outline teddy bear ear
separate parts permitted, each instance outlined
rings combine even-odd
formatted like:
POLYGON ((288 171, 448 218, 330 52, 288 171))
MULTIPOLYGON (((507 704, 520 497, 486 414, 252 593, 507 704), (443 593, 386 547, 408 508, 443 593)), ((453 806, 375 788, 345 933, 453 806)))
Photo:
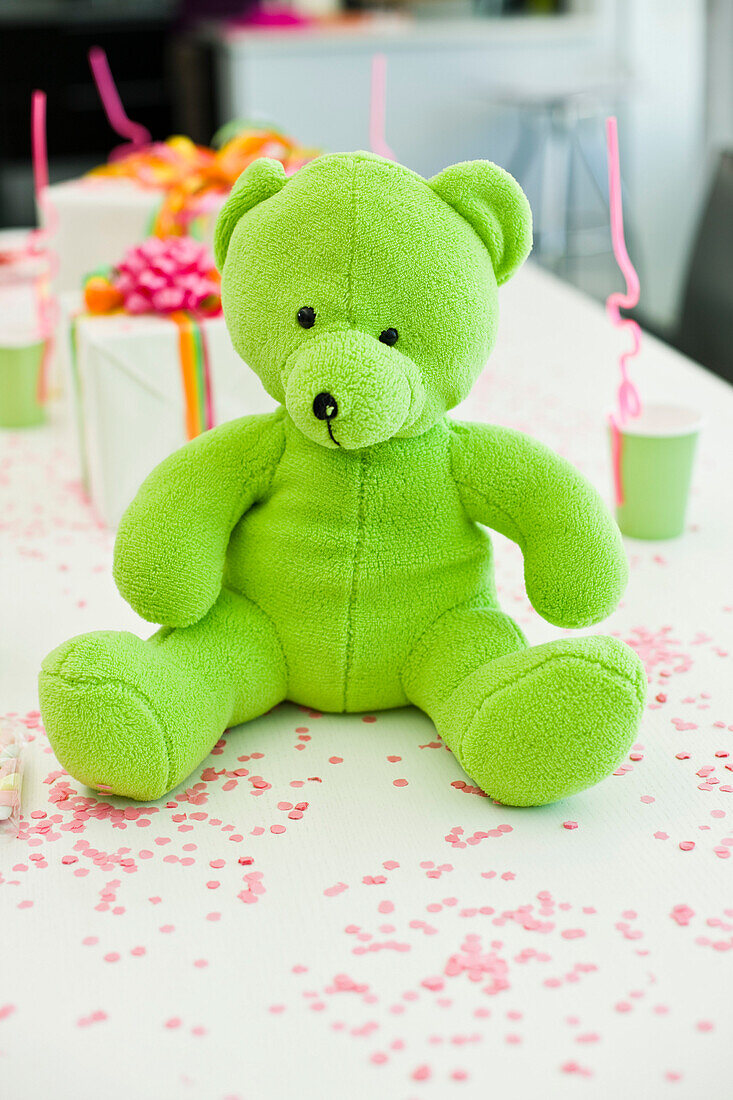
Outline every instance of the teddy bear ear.
POLYGON ((231 237, 238 222, 245 213, 266 199, 275 195, 286 185, 287 178, 283 165, 279 161, 268 158, 258 158, 249 165, 238 178, 218 216, 214 236, 214 253, 217 266, 220 272, 223 268, 231 237))
POLYGON ((504 283, 523 263, 532 248, 532 215, 526 196, 514 178, 504 170, 489 161, 472 161, 453 165, 431 179, 428 184, 443 200, 457 211, 475 230, 489 251, 498 285, 504 283))

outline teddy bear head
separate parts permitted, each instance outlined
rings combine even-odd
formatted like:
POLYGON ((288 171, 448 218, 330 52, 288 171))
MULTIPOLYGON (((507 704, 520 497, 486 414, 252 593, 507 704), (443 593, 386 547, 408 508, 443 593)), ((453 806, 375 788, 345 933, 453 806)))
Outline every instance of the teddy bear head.
POLYGON ((466 397, 494 345, 497 323, 497 289, 521 264, 531 248, 531 216, 526 197, 512 177, 489 161, 456 164, 428 181, 400 165, 367 153, 323 155, 287 178, 280 162, 263 158, 252 163, 240 176, 218 218, 215 239, 216 260, 222 273, 222 305, 234 347, 306 437, 326 447, 356 450, 395 437, 421 434, 466 397))

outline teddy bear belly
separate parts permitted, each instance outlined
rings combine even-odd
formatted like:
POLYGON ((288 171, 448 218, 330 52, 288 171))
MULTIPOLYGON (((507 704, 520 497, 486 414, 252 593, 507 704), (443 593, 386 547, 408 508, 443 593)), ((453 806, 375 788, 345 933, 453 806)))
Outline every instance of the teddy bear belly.
POLYGON ((468 538, 460 540, 449 561, 423 544, 416 558, 415 545, 405 546, 402 558, 393 545, 387 561, 376 544, 371 550, 334 533, 332 541, 282 535, 278 540, 250 538, 245 527, 230 549, 225 583, 254 601, 270 617, 282 645, 288 669, 288 699, 299 704, 329 712, 379 710, 407 705, 400 673, 413 646, 427 626, 448 609, 480 595, 488 606, 496 606, 489 538, 473 529, 468 538))

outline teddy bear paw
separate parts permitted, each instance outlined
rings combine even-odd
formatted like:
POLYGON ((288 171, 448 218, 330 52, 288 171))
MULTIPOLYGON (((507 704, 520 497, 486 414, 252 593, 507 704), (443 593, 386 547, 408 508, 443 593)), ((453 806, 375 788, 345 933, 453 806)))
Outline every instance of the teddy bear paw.
POLYGON ((92 788, 144 801, 156 800, 170 789, 170 763, 164 727, 151 702, 134 682, 135 657, 145 660, 144 642, 129 633, 99 632, 73 638, 60 646, 44 660, 39 678, 39 693, 43 720, 50 742, 59 761, 71 775, 92 788))

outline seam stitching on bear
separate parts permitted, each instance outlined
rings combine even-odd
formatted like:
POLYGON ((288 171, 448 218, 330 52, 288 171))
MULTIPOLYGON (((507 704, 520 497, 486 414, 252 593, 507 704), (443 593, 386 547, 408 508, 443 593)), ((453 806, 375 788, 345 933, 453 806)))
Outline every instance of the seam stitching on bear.
MULTIPOLYGON (((526 638, 515 621, 499 607, 488 607, 481 603, 476 603, 482 598, 474 596, 459 604, 447 609, 434 620, 427 625, 410 651, 405 667, 417 657, 418 651, 423 645, 425 635, 448 615, 455 612, 477 610, 483 611, 496 615, 507 624, 510 633, 519 644, 518 649, 522 650, 530 648, 526 638)), ((446 699, 436 701, 438 706, 442 707, 460 685, 449 692, 446 699)), ((509 650, 504 654, 500 653, 487 664, 503 656, 508 655, 513 651, 509 650)), ((406 695, 408 694, 401 672, 400 677, 403 689, 406 695)), ((413 670, 409 669, 405 673, 408 677, 413 674, 413 670)))
POLYGON ((349 323, 353 325, 352 311, 353 305, 353 273, 356 255, 356 224, 357 196, 356 179, 358 162, 355 157, 352 162, 351 197, 351 234, 349 260, 347 270, 347 287, 346 318, 349 323))
POLYGON ((73 679, 63 673, 71 652, 63 660, 58 670, 53 673, 46 673, 46 675, 60 680, 68 687, 74 688, 80 685, 86 686, 93 685, 104 687, 110 686, 128 691, 136 700, 144 704, 160 730, 167 763, 167 772, 165 793, 171 789, 171 782, 173 771, 172 759, 165 725, 153 706, 152 702, 147 695, 138 688, 123 681, 112 678, 103 679, 92 677, 73 679))
POLYGON ((271 627, 281 655, 286 681, 286 691, 290 684, 290 670, 282 640, 273 620, 263 608, 250 596, 242 592, 239 592, 227 585, 225 590, 231 592, 235 595, 246 600, 253 605, 271 627))
MULTIPOLYGON (((359 457, 359 486, 357 502, 357 536, 355 544, 351 585, 347 606, 343 700, 343 710, 347 710, 347 702, 353 652, 353 605, 355 600, 358 581, 358 569, 362 538, 364 485, 365 481, 365 466, 366 456, 362 453, 359 457)), ((351 195, 352 218, 350 252, 347 270, 347 321, 353 325, 352 311, 353 303, 353 271, 356 254, 356 215, 357 203, 356 180, 358 159, 354 158, 352 162, 351 195)))
POLYGON ((351 584, 347 608, 345 656, 343 701, 343 710, 346 711, 354 643, 353 616, 354 604, 356 599, 358 582, 358 576, 363 538, 363 530, 364 522, 363 511, 367 456, 363 451, 359 456, 359 486, 357 502, 357 536, 355 541, 351 584))
MULTIPOLYGON (((285 452, 286 444, 285 425, 284 418, 281 414, 281 409, 277 409, 273 414, 269 414, 281 438, 278 442, 279 454, 273 463, 263 460, 254 470, 250 470, 253 490, 253 499, 251 504, 242 512, 238 502, 233 509, 229 524, 230 538, 234 528, 241 518, 251 509, 252 505, 262 499, 269 489, 285 452), (263 477, 267 480, 260 481, 263 477)), ((240 456, 240 468, 244 470, 243 484, 246 484, 247 466, 247 456, 240 456)), ((225 548, 225 558, 229 543, 229 539, 225 548)))
MULTIPOLYGON (((447 423, 451 437, 449 443, 449 454, 450 470, 455 484, 459 491, 459 499, 464 510, 469 519, 473 519, 465 502, 460 492, 463 489, 473 493, 489 508, 493 508, 507 519, 519 535, 519 539, 515 540, 524 554, 524 547, 526 543, 526 537, 516 521, 507 511, 497 504, 492 502, 488 495, 470 484, 458 476, 455 465, 454 443, 459 443, 459 434, 455 424, 447 423)), ((488 523, 483 526, 490 526, 488 523)))
MULTIPOLYGON (((570 658, 588 665, 593 665, 600 669, 615 680, 632 686, 639 705, 643 707, 645 700, 645 695, 640 695, 634 683, 617 670, 593 658, 577 653, 570 654, 553 654, 538 664, 514 677, 485 697, 473 713, 456 748, 456 754, 463 767, 463 743, 469 728, 476 721, 482 710, 499 696, 522 681, 528 678, 541 669, 553 663, 570 658)), ((462 685, 459 685, 452 694, 460 691, 462 685)))
MULTIPOLYGON (((468 608, 477 597, 472 596, 463 601, 446 609, 434 619, 427 623, 411 647, 399 675, 401 686, 407 695, 407 690, 404 678, 411 676, 410 666, 422 644, 426 634, 439 624, 447 615, 468 608)), ((502 615, 503 613, 497 608, 502 615)))
MULTIPOLYGON (((499 513, 507 519, 519 536, 519 539, 513 539, 523 552, 526 541, 524 534, 509 512, 491 500, 488 495, 466 482, 456 479, 456 484, 459 489, 463 489, 473 493, 489 508, 499 513)), ((498 530, 489 523, 484 524, 494 530, 498 530)), ((471 518, 468 508, 464 505, 467 515, 471 518)))
POLYGON ((287 448, 287 437, 285 419, 285 410, 283 406, 275 412, 277 416, 281 411, 283 415, 278 416, 276 423, 280 430, 281 440, 280 439, 279 453, 271 469, 270 475, 266 485, 263 488, 261 496, 256 499, 261 500, 271 487, 276 474, 283 459, 287 448))

